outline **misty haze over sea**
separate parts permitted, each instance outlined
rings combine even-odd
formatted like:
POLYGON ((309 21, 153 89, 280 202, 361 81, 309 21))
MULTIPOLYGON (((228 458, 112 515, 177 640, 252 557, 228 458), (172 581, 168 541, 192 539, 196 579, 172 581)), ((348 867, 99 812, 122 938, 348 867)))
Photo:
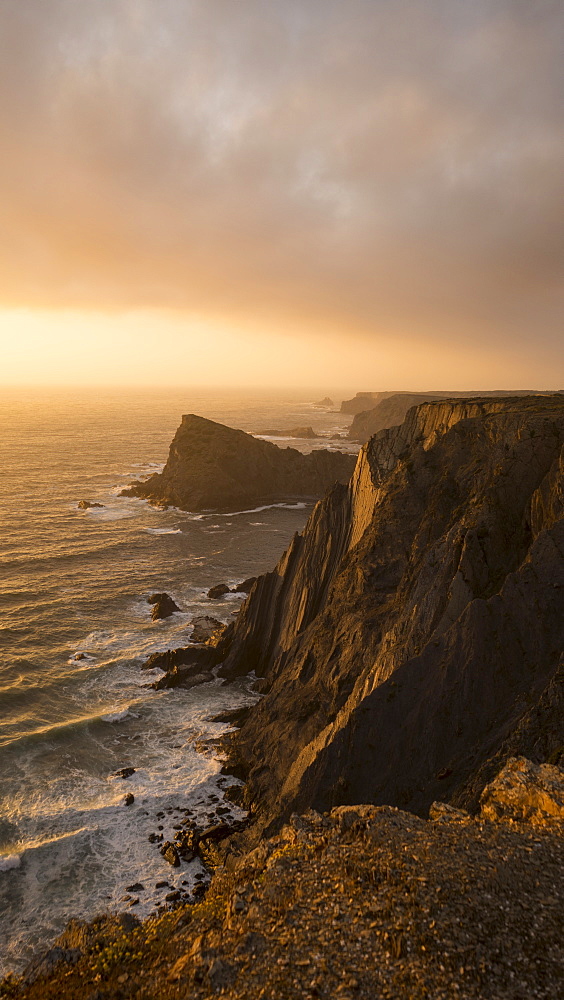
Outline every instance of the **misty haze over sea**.
MULTIPOLYGON (((34 949, 51 940, 71 916, 90 918, 102 910, 124 908, 124 887, 139 880, 147 886, 134 912, 142 917, 163 900, 154 883, 164 878, 174 885, 203 871, 199 863, 173 870, 147 838, 158 826, 157 811, 190 805, 204 819, 217 792, 218 762, 193 750, 194 739, 219 734, 226 726, 206 721, 218 711, 241 704, 251 697, 244 683, 226 688, 216 682, 190 690, 154 691, 143 687, 159 673, 145 673, 139 667, 151 652, 185 644, 193 615, 210 614, 228 623, 241 598, 210 601, 204 594, 217 582, 235 583, 273 567, 292 535, 303 527, 311 505, 300 503, 229 515, 193 515, 175 510, 159 511, 138 500, 117 495, 128 482, 161 468, 182 413, 194 412, 248 431, 308 424, 327 436, 345 432, 351 417, 312 407, 316 393, 269 393, 201 390, 144 389, 8 389, 1 403, 1 532, 3 551, 0 693, 0 931, 2 970, 19 969, 34 949), (147 595, 164 590, 173 595, 183 613, 152 623, 147 595), (111 775, 123 765, 137 768, 127 782, 111 775), (76 507, 82 498, 105 505, 85 512, 76 507), (126 809, 121 802, 126 791, 135 794, 135 805, 126 809), (74 661, 77 650, 87 656, 74 661)), ((291 441, 292 446, 308 451, 313 442, 291 441)), ((336 440, 332 447, 352 447, 336 440)))

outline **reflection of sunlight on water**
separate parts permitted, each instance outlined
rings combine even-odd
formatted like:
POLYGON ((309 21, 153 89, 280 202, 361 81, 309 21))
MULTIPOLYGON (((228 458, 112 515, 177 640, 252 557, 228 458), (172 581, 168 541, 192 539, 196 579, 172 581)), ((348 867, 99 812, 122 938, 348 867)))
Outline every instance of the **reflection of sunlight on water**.
MULTIPOLYGON (((270 504, 239 512, 203 514, 153 508, 143 499, 118 495, 128 483, 161 470, 182 412, 195 411, 236 427, 296 426, 305 419, 310 401, 274 402, 271 392, 252 403, 240 396, 187 390, 145 393, 121 391, 99 393, 38 393, 0 404, 6 431, 2 444, 15 487, 6 497, 6 521, 0 525, 11 549, 0 591, 8 597, 3 640, 12 666, 1 675, 14 711, 0 716, 0 735, 42 731, 0 750, 1 790, 0 816, 14 816, 13 847, 2 833, 0 880, 0 949, 10 940, 12 965, 32 940, 46 946, 71 915, 93 916, 98 909, 117 908, 127 881, 192 878, 188 867, 172 871, 148 840, 159 809, 198 804, 204 821, 210 794, 217 794, 217 763, 195 753, 191 745, 197 736, 216 735, 226 727, 206 722, 209 717, 250 697, 244 687, 209 684, 190 691, 154 691, 146 686, 162 673, 140 669, 149 654, 190 641, 190 617, 209 613, 228 623, 241 595, 214 602, 205 597, 210 587, 224 580, 229 586, 273 568, 293 534, 304 526, 309 506, 302 502, 270 504), (161 590, 171 594, 183 612, 155 623, 146 597, 161 590), (137 772, 126 780, 112 778, 112 772, 130 764, 137 772), (38 426, 37 412, 48 400, 50 424, 38 426), (106 506, 80 511, 76 505, 81 497, 106 506), (123 795, 130 790, 136 799, 131 807, 122 806, 123 795), (71 659, 76 652, 86 653, 88 660, 71 659), (25 710, 17 697, 25 692, 25 710), (27 847, 17 869, 21 846, 27 847)), ((335 417, 307 415, 319 433, 334 425, 335 417)), ((142 915, 161 900, 150 890, 135 912, 142 915)))

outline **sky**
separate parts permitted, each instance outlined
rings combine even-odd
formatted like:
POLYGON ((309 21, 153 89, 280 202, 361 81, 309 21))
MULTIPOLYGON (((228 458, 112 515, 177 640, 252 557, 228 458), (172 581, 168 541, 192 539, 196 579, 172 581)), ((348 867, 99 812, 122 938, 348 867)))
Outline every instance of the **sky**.
POLYGON ((367 389, 563 388, 564 8, 559 0, 85 0, 0 0, 0 381, 7 383, 91 384, 342 385, 367 389))

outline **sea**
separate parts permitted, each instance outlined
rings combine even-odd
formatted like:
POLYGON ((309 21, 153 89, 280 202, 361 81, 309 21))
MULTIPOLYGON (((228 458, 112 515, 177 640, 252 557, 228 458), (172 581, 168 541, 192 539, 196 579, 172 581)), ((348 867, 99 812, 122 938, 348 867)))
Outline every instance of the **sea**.
POLYGON ((161 469, 182 414, 192 412, 253 433, 310 424, 322 437, 313 441, 277 439, 279 447, 356 449, 343 439, 352 418, 337 412, 342 394, 335 394, 336 409, 314 407, 320 391, 218 390, 198 388, 10 388, 1 390, 0 418, 0 975, 21 971, 33 955, 50 945, 71 917, 89 920, 101 913, 127 910, 142 918, 157 910, 171 891, 187 893, 207 875, 198 860, 174 869, 161 855, 155 835, 172 840, 180 819, 189 814, 202 826, 217 820, 227 784, 236 780, 220 775, 221 760, 200 748, 230 727, 211 720, 215 714, 256 700, 251 676, 228 686, 217 680, 190 690, 154 690, 146 686, 161 674, 141 667, 151 653, 188 643, 193 616, 210 615, 226 623, 232 621, 244 597, 232 593, 217 602, 205 596, 212 585, 236 583, 273 568, 295 532, 302 530, 312 505, 290 501, 222 515, 157 510, 142 500, 119 496, 127 483, 161 469), (152 622, 148 596, 163 590, 172 596, 181 610, 165 620, 152 622), (82 498, 104 506, 80 510, 82 498), (127 779, 115 774, 124 767, 136 769, 127 779), (134 804, 124 805, 126 793, 134 794, 134 804))

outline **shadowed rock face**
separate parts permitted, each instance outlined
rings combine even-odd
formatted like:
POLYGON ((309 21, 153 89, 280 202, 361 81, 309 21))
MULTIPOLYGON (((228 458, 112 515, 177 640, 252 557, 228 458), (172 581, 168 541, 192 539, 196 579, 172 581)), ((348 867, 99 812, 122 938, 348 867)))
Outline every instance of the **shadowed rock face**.
POLYGON ((318 499, 337 481, 347 482, 355 466, 355 456, 321 450, 305 455, 291 448, 282 449, 271 443, 257 440, 250 435, 195 415, 184 415, 171 445, 169 457, 163 472, 152 476, 147 481, 134 483, 122 494, 145 498, 159 505, 169 505, 196 512, 208 510, 231 511, 259 504, 291 499, 318 499))
POLYGON ((256 669, 267 692, 234 738, 233 756, 248 772, 247 800, 258 812, 258 828, 272 830, 293 811, 364 802, 389 803, 423 813, 436 798, 472 807, 489 776, 487 762, 497 754, 496 767, 515 752, 555 762, 564 741, 555 687, 564 644, 564 402, 561 396, 430 402, 410 410, 403 425, 379 432, 361 451, 350 486, 338 486, 316 506, 303 533, 296 536, 275 570, 260 579, 219 649, 224 677, 256 669), (485 780, 475 785, 480 768, 485 780))

